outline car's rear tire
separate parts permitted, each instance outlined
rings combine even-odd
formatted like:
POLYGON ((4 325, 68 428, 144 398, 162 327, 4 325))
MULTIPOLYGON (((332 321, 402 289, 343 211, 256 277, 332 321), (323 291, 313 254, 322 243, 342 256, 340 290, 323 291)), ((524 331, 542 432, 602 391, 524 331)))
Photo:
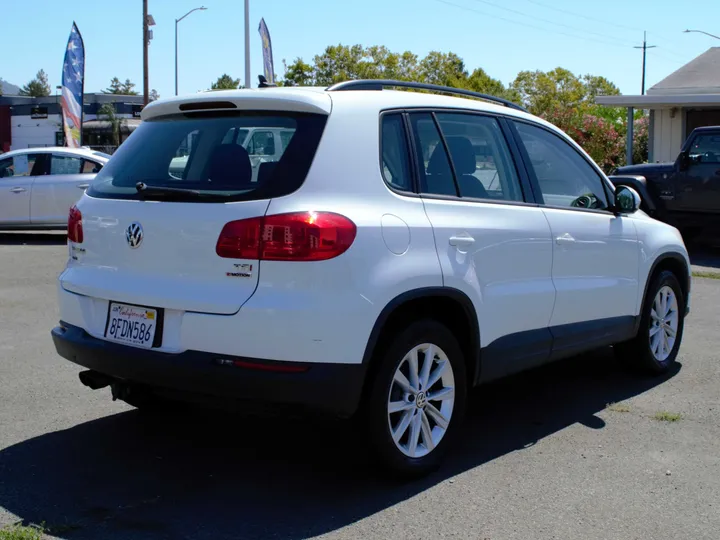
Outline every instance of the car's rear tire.
POLYGON ((393 338, 379 354, 377 369, 373 371, 363 417, 370 443, 381 464, 394 475, 404 478, 424 476, 438 467, 457 434, 465 412, 467 391, 465 360, 462 349, 451 331, 436 320, 424 319, 410 324, 393 338))
POLYGON ((658 273, 652 280, 643 303, 638 333, 633 340, 614 346, 616 353, 621 360, 637 370, 650 374, 661 374, 667 372, 675 362, 683 336, 685 308, 685 299, 678 279, 672 272, 665 270, 658 273))

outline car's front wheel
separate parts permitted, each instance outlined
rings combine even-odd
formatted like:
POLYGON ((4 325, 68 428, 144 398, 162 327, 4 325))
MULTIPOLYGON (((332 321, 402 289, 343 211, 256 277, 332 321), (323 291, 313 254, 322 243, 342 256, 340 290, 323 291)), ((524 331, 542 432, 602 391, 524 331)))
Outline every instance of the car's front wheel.
POLYGON ((432 320, 423 320, 411 324, 391 341, 388 348, 383 351, 378 370, 374 374, 366 406, 366 421, 370 440, 381 462, 393 472, 405 477, 422 476, 438 467, 461 423, 466 403, 466 373, 463 352, 452 332, 439 322, 432 320))
POLYGON ((683 334, 684 326, 685 300, 682 289, 676 276, 671 271, 662 271, 655 277, 650 285, 643 305, 639 330, 637 335, 632 341, 614 346, 622 360, 647 373, 656 374, 667 372, 677 357, 683 334))

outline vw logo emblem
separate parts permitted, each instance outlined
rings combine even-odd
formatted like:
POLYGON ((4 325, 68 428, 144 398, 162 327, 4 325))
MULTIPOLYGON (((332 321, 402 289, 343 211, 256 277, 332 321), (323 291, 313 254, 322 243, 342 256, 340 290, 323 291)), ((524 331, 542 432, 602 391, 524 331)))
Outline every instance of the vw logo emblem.
POLYGON ((133 222, 126 230, 126 239, 129 246, 134 249, 139 247, 143 240, 144 235, 142 225, 138 222, 133 222))

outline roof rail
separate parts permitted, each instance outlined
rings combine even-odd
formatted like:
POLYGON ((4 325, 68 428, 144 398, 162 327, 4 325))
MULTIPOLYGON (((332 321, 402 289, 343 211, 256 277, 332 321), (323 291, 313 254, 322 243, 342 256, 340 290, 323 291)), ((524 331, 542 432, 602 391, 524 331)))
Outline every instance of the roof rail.
POLYGON ((375 80, 371 79, 364 79, 362 80, 351 80, 337 83, 328 87, 326 91, 361 90, 381 90, 387 87, 411 88, 465 96, 481 99, 503 105, 507 107, 525 112, 529 112, 524 107, 505 99, 494 96, 468 90, 432 84, 409 81, 403 81, 379 79, 375 80))

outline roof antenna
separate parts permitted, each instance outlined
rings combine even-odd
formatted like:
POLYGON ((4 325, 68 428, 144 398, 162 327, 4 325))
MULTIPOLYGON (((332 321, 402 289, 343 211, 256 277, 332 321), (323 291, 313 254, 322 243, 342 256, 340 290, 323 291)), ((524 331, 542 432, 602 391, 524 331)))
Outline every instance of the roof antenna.
POLYGON ((263 74, 258 76, 259 82, 259 86, 257 87, 262 88, 275 87, 278 85, 268 83, 266 78, 263 74))

